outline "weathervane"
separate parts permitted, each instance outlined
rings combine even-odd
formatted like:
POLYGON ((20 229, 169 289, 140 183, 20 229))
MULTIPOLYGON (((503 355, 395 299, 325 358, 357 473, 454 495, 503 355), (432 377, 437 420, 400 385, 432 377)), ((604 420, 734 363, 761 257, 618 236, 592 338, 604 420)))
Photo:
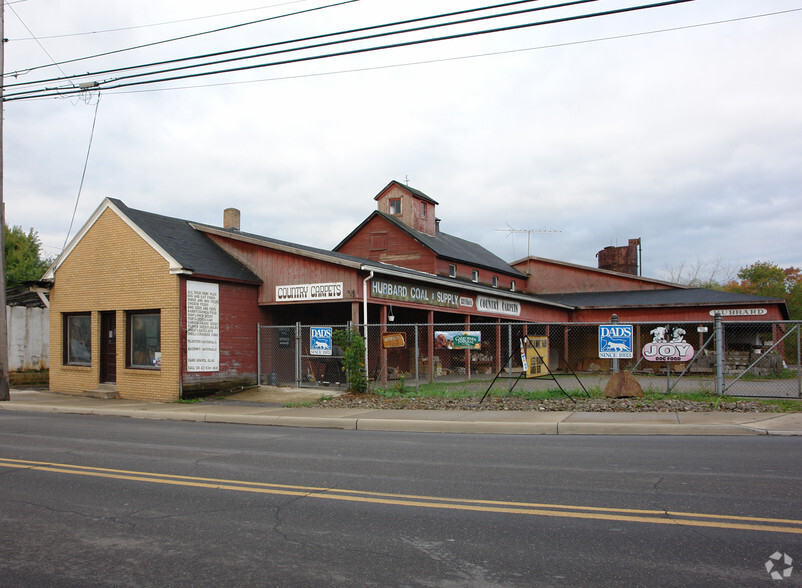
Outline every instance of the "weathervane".
POLYGON ((510 226, 509 223, 506 223, 508 228, 506 229, 496 229, 496 231, 508 232, 507 238, 516 233, 527 233, 527 259, 530 255, 530 238, 532 233, 542 234, 547 233, 556 233, 561 232, 561 230, 553 229, 517 229, 510 226))

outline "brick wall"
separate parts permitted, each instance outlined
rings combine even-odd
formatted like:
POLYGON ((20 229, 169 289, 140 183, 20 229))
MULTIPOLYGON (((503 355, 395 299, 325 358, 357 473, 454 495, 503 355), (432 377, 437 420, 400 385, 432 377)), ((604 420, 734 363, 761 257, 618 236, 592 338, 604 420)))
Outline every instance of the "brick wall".
POLYGON ((53 391, 74 394, 97 388, 100 380, 100 312, 116 310, 116 366, 117 394, 123 398, 174 401, 180 397, 179 277, 169 274, 169 263, 110 209, 106 209, 55 272, 55 282, 50 294, 50 333, 51 355, 50 386, 53 391), (126 368, 126 310, 159 310, 161 317, 161 370, 126 368), (71 312, 90 312, 92 325, 91 348, 92 361, 89 367, 63 365, 63 315, 71 312))

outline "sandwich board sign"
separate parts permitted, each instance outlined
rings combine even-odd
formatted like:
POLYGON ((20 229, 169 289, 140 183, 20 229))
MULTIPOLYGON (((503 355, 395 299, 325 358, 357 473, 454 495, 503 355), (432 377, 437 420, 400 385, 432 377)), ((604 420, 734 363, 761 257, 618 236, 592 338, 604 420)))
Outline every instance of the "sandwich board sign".
POLYGON ((633 326, 621 324, 608 324, 599 326, 599 358, 626 359, 631 359, 633 356, 633 326))
POLYGON ((310 327, 310 355, 321 355, 328 356, 332 355, 332 327, 310 327))

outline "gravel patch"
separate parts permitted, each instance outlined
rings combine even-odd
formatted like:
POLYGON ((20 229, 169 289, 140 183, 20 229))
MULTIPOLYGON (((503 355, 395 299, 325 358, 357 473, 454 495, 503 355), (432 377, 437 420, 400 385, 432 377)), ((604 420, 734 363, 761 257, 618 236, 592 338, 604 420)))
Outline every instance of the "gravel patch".
POLYGON ((567 398, 559 398, 540 400, 530 400, 512 397, 487 397, 481 404, 478 398, 387 398, 369 394, 348 394, 319 401, 318 406, 332 408, 443 410, 490 411, 496 410, 519 411, 566 411, 591 412, 782 412, 782 408, 769 404, 748 400, 725 402, 692 401, 681 399, 670 399, 652 400, 640 398, 627 398, 617 399, 576 397, 573 402, 567 398))

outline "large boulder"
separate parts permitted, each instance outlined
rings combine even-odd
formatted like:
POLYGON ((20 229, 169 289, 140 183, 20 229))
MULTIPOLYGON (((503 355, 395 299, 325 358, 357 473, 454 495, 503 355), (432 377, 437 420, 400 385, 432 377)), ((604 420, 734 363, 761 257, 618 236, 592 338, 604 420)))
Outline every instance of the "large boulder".
POLYGON ((644 393, 639 383, 635 377, 627 371, 621 371, 613 374, 605 387, 604 393, 607 398, 626 398, 643 397, 644 393))

